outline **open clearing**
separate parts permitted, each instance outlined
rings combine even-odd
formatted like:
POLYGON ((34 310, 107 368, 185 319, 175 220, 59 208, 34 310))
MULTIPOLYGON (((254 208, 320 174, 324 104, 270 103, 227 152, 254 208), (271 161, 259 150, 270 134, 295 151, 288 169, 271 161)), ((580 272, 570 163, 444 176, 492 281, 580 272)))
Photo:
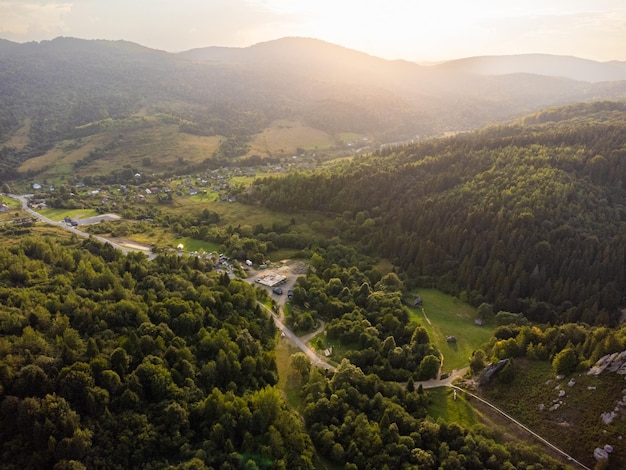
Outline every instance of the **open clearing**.
POLYGON ((249 154, 259 154, 267 156, 278 154, 295 153, 297 148, 301 148, 307 150, 317 150, 329 149, 335 145, 334 139, 328 134, 318 129, 306 126, 298 122, 283 120, 274 123, 268 128, 256 135, 255 139, 251 142, 249 154))
POLYGON ((424 311, 430 323, 425 318, 421 308, 409 307, 413 318, 419 321, 428 331, 431 341, 444 356, 443 372, 449 372, 468 366, 471 353, 488 342, 493 335, 495 328, 494 324, 479 326, 474 323, 476 316, 475 308, 468 304, 462 302, 456 298, 433 289, 420 289, 417 294, 422 298, 424 311), (450 343, 445 340, 450 336, 456 337, 456 342, 450 343))

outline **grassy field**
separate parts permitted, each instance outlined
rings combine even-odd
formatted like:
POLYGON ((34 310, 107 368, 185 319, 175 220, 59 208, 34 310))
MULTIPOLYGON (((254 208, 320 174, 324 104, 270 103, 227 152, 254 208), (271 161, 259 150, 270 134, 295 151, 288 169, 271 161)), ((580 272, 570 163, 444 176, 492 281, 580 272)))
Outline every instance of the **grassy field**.
POLYGON ((220 245, 214 243, 203 241, 193 239, 188 237, 179 238, 172 241, 172 245, 176 247, 180 244, 182 244, 184 248, 182 249, 186 252, 199 252, 204 251, 210 253, 215 251, 219 252, 220 245))
MULTIPOLYGON (((515 368, 515 376, 513 382, 506 385, 495 383, 483 388, 482 395, 545 438, 558 444, 560 448, 589 466, 593 466, 592 454, 595 447, 603 447, 606 443, 626 449, 619 436, 626 436, 626 421, 623 414, 607 426, 601 421, 600 414, 614 410, 616 401, 622 399, 625 384, 623 376, 613 373, 604 373, 599 376, 590 376, 583 372, 577 372, 557 382, 555 374, 549 361, 532 361, 522 358, 514 360, 515 368), (549 410, 553 403, 561 401, 559 409, 549 410), (562 390, 567 394, 559 399, 558 394, 562 390), (538 408, 541 403, 546 407, 543 411, 538 408), (574 382, 571 387, 568 384, 571 378, 574 382)), ((622 452, 616 452, 610 456, 611 464, 609 468, 626 468, 626 455, 622 452)))
POLYGON ((129 164, 144 171, 171 171, 179 167, 182 162, 198 163, 210 157, 219 146, 223 138, 219 136, 196 136, 180 132, 178 125, 169 123, 158 116, 132 116, 118 121, 112 121, 104 126, 101 131, 93 135, 69 141, 61 142, 45 154, 26 161, 19 168, 19 172, 36 171, 43 171, 37 178, 46 179, 52 183, 58 183, 66 180, 71 176, 109 174, 113 168, 120 168, 129 164), (106 149, 106 156, 96 159, 77 169, 73 164, 83 159, 96 149, 106 149))
POLYGON ((280 249, 270 253, 269 256, 270 261, 275 262, 279 262, 283 260, 289 259, 293 259, 295 255, 301 251, 296 249, 280 249))
POLYGON ((276 348, 276 360, 279 376, 278 387, 283 393, 288 404, 296 410, 300 410, 302 402, 300 395, 301 388, 303 382, 294 369, 290 366, 290 359, 291 355, 299 351, 299 348, 292 345, 286 339, 281 339, 276 348))
POLYGON ((363 135, 355 133, 343 132, 345 133, 339 133, 337 134, 337 138, 347 145, 347 143, 356 142, 361 142, 364 137, 363 135))
POLYGON ((410 310, 413 318, 417 319, 428 331, 431 341, 444 355, 443 372, 449 372, 460 369, 469 365, 469 358, 474 350, 479 348, 491 338, 495 329, 495 324, 488 324, 480 326, 474 324, 476 313, 473 307, 460 301, 456 298, 445 294, 434 289, 421 289, 414 295, 419 295, 423 301, 425 317, 421 309, 411 307, 410 310), (445 339, 449 336, 456 336, 456 343, 448 343, 445 339))
POLYGON ((439 387, 425 391, 429 401, 428 410, 429 415, 436 420, 440 418, 447 422, 455 422, 468 427, 481 422, 474 409, 473 405, 466 400, 462 393, 458 393, 456 401, 454 398, 454 392, 452 388, 446 387, 439 387))
POLYGON ((334 146, 334 139, 328 134, 318 129, 312 128, 295 121, 282 120, 273 123, 270 127, 255 136, 250 145, 249 155, 258 154, 264 156, 268 156, 278 154, 295 154, 297 148, 301 148, 307 150, 323 150, 328 149, 334 146))
POLYGON ((9 139, 6 143, 6 148, 12 147, 20 151, 24 149, 29 142, 29 138, 28 136, 32 125, 31 119, 25 119, 22 125, 9 139))
POLYGON ((62 221, 65 217, 69 217, 73 219, 77 219, 97 216, 98 214, 95 209, 61 209, 47 208, 39 211, 42 215, 54 221, 62 221))

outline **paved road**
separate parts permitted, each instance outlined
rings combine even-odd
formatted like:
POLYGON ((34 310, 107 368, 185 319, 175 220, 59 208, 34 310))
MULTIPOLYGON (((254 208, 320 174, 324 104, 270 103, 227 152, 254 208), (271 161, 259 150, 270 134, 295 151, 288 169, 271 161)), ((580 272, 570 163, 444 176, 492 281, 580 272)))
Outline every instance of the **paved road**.
POLYGON ((119 250, 125 254, 132 252, 141 252, 148 255, 148 259, 152 259, 156 256, 153 252, 148 254, 142 250, 126 247, 115 243, 110 240, 100 236, 90 234, 82 231, 77 228, 62 222, 57 222, 50 219, 37 212, 29 207, 28 206, 28 197, 21 195, 7 194, 7 196, 20 201, 22 205, 22 209, 34 217, 41 221, 55 226, 60 227, 73 233, 80 237, 87 238, 91 237, 99 241, 110 245, 119 250))
POLYGON ((298 336, 283 323, 277 315, 260 302, 258 302, 259 305, 270 313, 278 329, 284 334, 286 339, 287 339, 304 352, 314 366, 323 368, 327 370, 336 371, 335 367, 324 360, 313 350, 308 347, 298 336))

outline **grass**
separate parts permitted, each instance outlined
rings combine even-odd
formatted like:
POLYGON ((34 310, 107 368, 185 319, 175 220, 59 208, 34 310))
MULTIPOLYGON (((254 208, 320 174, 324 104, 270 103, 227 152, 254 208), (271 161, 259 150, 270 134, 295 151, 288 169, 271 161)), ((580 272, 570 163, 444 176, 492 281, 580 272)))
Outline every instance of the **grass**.
POLYGON ((348 132, 345 132, 341 133, 337 133, 337 137, 344 143, 346 144, 352 142, 358 142, 362 141, 363 137, 363 135, 355 133, 348 132))
MULTIPOLYGON (((543 437, 556 444, 563 450, 589 466, 593 466, 592 454, 595 447, 602 447, 607 443, 616 447, 623 445, 618 436, 626 436, 626 420, 619 417, 607 426, 600 419, 601 414, 614 409, 616 401, 622 398, 625 386, 624 377, 614 373, 605 373, 599 376, 589 376, 584 372, 577 372, 560 381, 555 381, 555 374, 548 361, 532 361, 522 358, 514 360, 515 368, 515 377, 512 383, 505 385, 495 382, 484 388, 483 395, 490 401, 509 413, 543 437), (547 409, 556 401, 560 390, 564 390, 567 394, 560 399, 562 403, 557 410, 547 409), (568 386, 569 379, 575 379, 572 387, 568 386), (539 404, 544 404, 546 409, 540 411, 539 404), (596 387, 592 391, 587 387, 596 387)), ((626 457, 623 453, 617 452, 611 455, 611 468, 626 468, 626 457)))
POLYGON ((384 275, 389 273, 393 271, 394 267, 390 260, 386 259, 381 259, 374 265, 374 269, 378 269, 377 270, 384 275))
POLYGON ((299 411, 302 405, 302 400, 300 394, 303 382, 290 364, 291 355, 301 350, 292 345, 286 340, 281 338, 275 350, 276 354, 276 360, 279 377, 277 386, 283 393, 288 404, 293 408, 299 411))
POLYGON ((296 121, 281 120, 274 123, 256 136, 250 145, 250 149, 249 154, 258 154, 262 156, 268 156, 278 154, 295 154, 297 148, 302 148, 308 150, 323 150, 332 148, 335 143, 333 137, 321 130, 306 126, 296 121))
POLYGON ((492 336, 496 325, 488 325, 479 326, 474 324, 476 313, 473 307, 460 301, 456 298, 433 289, 420 289, 417 294, 422 298, 424 310, 430 323, 425 318, 421 309, 410 307, 412 318, 416 319, 427 329, 431 341, 444 356, 443 372, 449 372, 463 368, 469 365, 469 359, 473 351, 482 347, 492 336), (448 343, 445 338, 449 336, 455 336, 457 339, 456 343, 448 343))
POLYGON ((28 136, 31 128, 31 119, 25 119, 22 125, 9 139, 6 143, 6 148, 13 147, 20 151, 24 149, 30 140, 28 136))
POLYGON ((281 249, 274 251, 269 254, 269 259, 273 262, 277 262, 288 259, 291 260, 302 250, 295 249, 291 249, 285 248, 286 249, 281 249))
POLYGON ((183 250, 187 252, 199 252, 204 251, 210 253, 215 251, 219 252, 220 245, 215 243, 198 240, 193 239, 188 237, 179 238, 172 241, 172 246, 177 247, 180 243, 184 246, 183 250))
POLYGON ((61 209, 47 208, 39 211, 42 215, 52 220, 57 222, 62 220, 66 217, 69 217, 73 219, 77 219, 90 217, 94 217, 99 215, 95 209, 61 209))
POLYGON ((158 116, 132 116, 111 123, 97 134, 74 140, 61 142, 45 154, 28 160, 21 165, 19 171, 23 173, 30 171, 42 171, 38 178, 57 183, 67 179, 72 176, 109 174, 113 168, 120 168, 129 164, 144 171, 171 171, 180 167, 181 162, 198 163, 210 157, 219 146, 223 138, 219 136, 196 136, 180 132, 178 125, 169 123, 158 116), (76 169, 73 164, 86 157, 96 148, 107 149, 107 155, 76 169))
POLYGON ((455 422, 461 425, 469 427, 481 422, 474 409, 473 405, 464 397, 462 393, 457 393, 457 399, 454 401, 454 392, 452 388, 446 387, 441 387, 430 389, 425 392, 429 402, 428 409, 428 414, 436 420, 440 418, 447 422, 455 422))

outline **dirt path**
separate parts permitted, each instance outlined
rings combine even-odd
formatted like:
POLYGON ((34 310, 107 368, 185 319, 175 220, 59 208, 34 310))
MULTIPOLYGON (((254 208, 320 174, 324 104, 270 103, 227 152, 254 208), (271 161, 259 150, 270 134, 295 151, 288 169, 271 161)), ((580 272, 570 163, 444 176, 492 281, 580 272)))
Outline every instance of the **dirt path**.
POLYGON ((321 320, 319 320, 320 324, 320 326, 314 331, 306 335, 300 337, 301 341, 305 343, 309 342, 310 340, 316 336, 324 331, 325 327, 325 322, 321 320))

